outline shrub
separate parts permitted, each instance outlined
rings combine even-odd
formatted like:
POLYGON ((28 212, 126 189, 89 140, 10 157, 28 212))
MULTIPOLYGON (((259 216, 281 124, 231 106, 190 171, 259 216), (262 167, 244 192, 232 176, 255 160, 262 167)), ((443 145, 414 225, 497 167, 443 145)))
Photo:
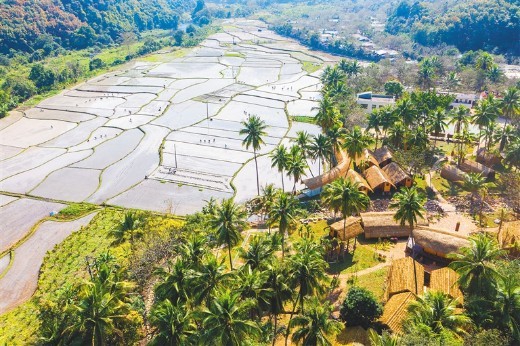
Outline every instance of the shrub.
POLYGON ((340 310, 340 316, 347 326, 360 326, 366 329, 370 326, 370 324, 382 315, 383 309, 382 305, 378 302, 373 293, 363 288, 354 286, 355 287, 350 288, 340 310))

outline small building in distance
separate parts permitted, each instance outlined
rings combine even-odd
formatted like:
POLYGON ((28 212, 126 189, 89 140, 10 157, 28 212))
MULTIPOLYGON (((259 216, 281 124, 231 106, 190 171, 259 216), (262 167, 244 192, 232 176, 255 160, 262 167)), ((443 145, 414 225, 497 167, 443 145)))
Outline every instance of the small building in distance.
POLYGON ((468 173, 476 173, 480 174, 488 180, 491 181, 495 179, 495 171, 492 169, 477 162, 468 159, 464 159, 460 164, 460 169, 465 172, 468 173))
POLYGON ((404 172, 404 171, 396 162, 392 162, 382 168, 382 169, 390 179, 390 180, 396 187, 399 186, 412 187, 413 182, 410 176, 404 172))
POLYGON ((455 97, 454 101, 450 104, 450 108, 455 108, 460 106, 464 106, 468 108, 472 109, 481 98, 479 94, 469 93, 454 93, 442 91, 437 93, 439 94, 444 95, 451 95, 455 97))
POLYGON ((386 95, 374 94, 370 91, 357 94, 356 103, 358 104, 366 110, 366 113, 371 113, 373 109, 377 109, 382 107, 395 104, 395 100, 394 97, 386 95))
POLYGON ((338 238, 344 241, 355 238, 357 236, 363 233, 363 229, 361 225, 361 221, 360 217, 350 217, 345 220, 340 220, 330 225, 330 229, 329 236, 333 238, 338 238))

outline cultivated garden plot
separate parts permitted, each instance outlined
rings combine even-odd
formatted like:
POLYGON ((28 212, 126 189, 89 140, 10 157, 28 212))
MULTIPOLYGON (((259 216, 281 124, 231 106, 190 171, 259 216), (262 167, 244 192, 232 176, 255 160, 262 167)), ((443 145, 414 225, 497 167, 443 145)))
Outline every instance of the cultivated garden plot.
MULTIPOLYGON (((268 125, 263 145, 258 152, 266 182, 280 180, 279 174, 271 168, 267 154, 289 134, 293 137, 298 129, 307 129, 309 133, 318 133, 320 128, 288 121, 288 115, 314 116, 317 95, 321 86, 317 73, 310 74, 304 71, 302 61, 311 62, 321 65, 328 59, 306 50, 267 30, 261 22, 247 20, 226 22, 226 31, 213 35, 184 57, 175 58, 173 54, 163 54, 160 62, 134 62, 124 68, 92 79, 43 101, 36 107, 0 120, 0 192, 27 194, 58 201, 104 203, 161 211, 176 205, 175 212, 181 214, 196 212, 210 197, 224 198, 237 194, 242 200, 256 195, 253 150, 243 147, 242 122, 252 115, 257 115, 268 125), (288 51, 286 47, 296 47, 304 52, 299 54, 288 51)), ((291 183, 288 177, 286 188, 291 189, 291 183)))
POLYGON ((41 224, 30 238, 14 250, 14 260, 8 272, 0 281, 0 292, 2 292, 2 298, 0 301, 0 315, 30 298, 33 294, 37 287, 39 271, 46 253, 54 248, 58 244, 75 231, 88 224, 96 214, 93 213, 74 221, 66 222, 45 221, 41 224))

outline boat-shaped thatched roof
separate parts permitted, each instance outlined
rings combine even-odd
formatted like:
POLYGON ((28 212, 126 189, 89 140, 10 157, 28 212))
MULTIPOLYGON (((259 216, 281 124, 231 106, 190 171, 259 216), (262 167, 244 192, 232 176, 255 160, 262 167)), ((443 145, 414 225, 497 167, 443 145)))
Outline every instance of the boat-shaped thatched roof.
POLYGON ((361 225, 361 219, 358 217, 350 217, 345 220, 345 224, 344 224, 344 220, 340 220, 330 225, 331 231, 335 233, 343 242, 349 239, 352 239, 359 235, 363 233, 363 229, 361 225), (344 231, 344 225, 345 225, 345 234, 344 231))
POLYGON ((444 268, 433 270, 430 275, 430 284, 429 289, 436 291, 440 291, 458 300, 458 304, 462 305, 463 301, 463 295, 459 287, 457 280, 459 279, 459 275, 452 269, 448 267, 444 267, 444 268))
POLYGON ((375 150, 374 150, 373 154, 380 166, 383 163, 388 162, 393 159, 393 155, 389 148, 387 146, 383 146, 379 148, 375 150))
POLYGON ((386 325, 389 329, 395 333, 399 334, 402 330, 402 324, 408 313, 407 309, 410 302, 415 301, 415 295, 410 292, 405 292, 403 293, 394 294, 386 303, 384 307, 383 314, 379 320, 382 324, 386 325))
POLYGON ((364 175, 368 183, 373 190, 380 188, 383 184, 388 183, 394 187, 396 187, 394 185, 384 171, 376 165, 373 165, 365 170, 364 175))
POLYGON ((466 174, 455 166, 453 165, 448 165, 448 164, 443 166, 440 173, 441 177, 449 181, 454 182, 460 182, 464 181, 466 174))
POLYGON ((475 161, 474 161, 466 159, 461 162, 460 167, 461 170, 468 173, 478 173, 485 177, 489 179, 494 179, 495 174, 494 170, 475 161))
POLYGON ((374 165, 379 167, 379 163, 378 161, 371 150, 365 148, 360 156, 356 158, 356 165, 360 166, 364 164, 366 168, 367 167, 374 166, 374 165))
POLYGON ((311 178, 303 180, 303 182, 309 189, 314 190, 323 187, 323 186, 332 182, 340 177, 344 177, 347 173, 350 165, 350 160, 347 154, 341 149, 336 155, 337 160, 338 164, 330 170, 318 176, 311 178))
MULTIPOLYGON (((408 237, 410 233, 410 227, 407 225, 401 226, 399 222, 394 219, 395 212, 391 211, 386 212, 375 212, 361 213, 361 218, 366 238, 379 238, 402 237, 408 237)), ((418 218, 418 225, 424 226, 428 226, 428 222, 424 214, 425 219, 418 218)))
POLYGON ((355 171, 351 169, 347 172, 346 178, 354 182, 359 184, 360 188, 367 190, 372 192, 373 191, 368 183, 360 174, 355 171))
POLYGON ((469 246, 469 242, 466 237, 452 232, 420 226, 413 230, 415 244, 421 246, 424 250, 424 251, 440 257, 447 258, 447 254, 458 252, 460 248, 469 246))
POLYGON ((408 179, 411 177, 407 174, 405 172, 397 163, 393 162, 392 162, 387 165, 382 168, 382 169, 390 179, 391 182, 395 185, 403 183, 408 179))

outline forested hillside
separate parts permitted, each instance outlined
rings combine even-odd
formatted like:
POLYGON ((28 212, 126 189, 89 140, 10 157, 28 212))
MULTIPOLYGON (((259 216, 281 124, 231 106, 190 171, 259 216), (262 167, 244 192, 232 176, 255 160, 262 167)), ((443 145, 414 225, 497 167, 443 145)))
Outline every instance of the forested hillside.
POLYGON ((96 43, 107 44, 123 40, 123 32, 131 31, 136 32, 154 28, 171 29, 177 29, 180 12, 191 11, 195 6, 195 0, 5 0, 0 7, 0 53, 7 54, 16 51, 22 51, 30 53, 40 50, 40 54, 46 55, 52 50, 60 46, 64 48, 81 49, 96 43))
POLYGON ((520 8, 518 0, 478 0, 460 3, 452 6, 445 3, 435 2, 430 3, 403 1, 395 8, 388 19, 386 31, 392 34, 409 33, 416 42, 428 46, 435 46, 441 44, 455 45, 461 51, 481 49, 498 53, 503 53, 516 56, 520 55, 520 8))

